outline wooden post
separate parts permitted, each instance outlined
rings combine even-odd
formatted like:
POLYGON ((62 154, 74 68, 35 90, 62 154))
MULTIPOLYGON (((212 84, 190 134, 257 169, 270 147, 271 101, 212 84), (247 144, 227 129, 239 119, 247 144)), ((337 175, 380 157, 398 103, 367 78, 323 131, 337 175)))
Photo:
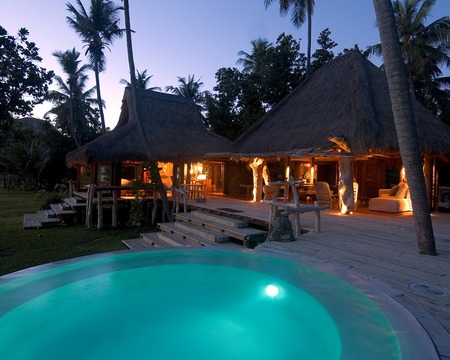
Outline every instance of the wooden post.
POLYGON ((293 227, 295 237, 300 237, 301 235, 301 228, 300 217, 300 213, 299 211, 295 211, 289 215, 289 218, 293 227))
MULTIPOLYGON (((152 224, 156 224, 157 212, 157 199, 158 201, 157 191, 155 188, 153 191, 153 201, 152 218, 152 224)), ((164 217, 164 214, 163 215, 164 217)))
MULTIPOLYGON (((321 232, 321 225, 320 210, 315 210, 315 225, 314 232, 318 233, 321 232)), ((314 201, 314 205, 317 207, 321 206, 320 205, 319 201, 314 201)))
POLYGON ((174 193, 175 209, 175 213, 179 213, 180 202, 181 190, 176 188, 174 188, 174 193))
POLYGON ((187 213, 188 211, 188 193, 185 192, 187 191, 183 191, 182 193, 183 199, 184 213, 187 213))
POLYGON ((92 215, 93 209, 93 202, 95 191, 96 188, 94 184, 88 186, 87 192, 86 209, 86 224, 89 229, 92 225, 92 219, 93 213, 92 215))
POLYGON ((354 193, 353 188, 353 172, 352 174, 353 157, 349 156, 343 156, 338 158, 340 179, 339 189, 340 209, 341 213, 346 213, 348 209, 350 211, 354 211, 355 205, 354 193))
POLYGON ((118 206, 118 197, 117 193, 121 190, 113 190, 112 192, 113 198, 112 217, 112 227, 115 228, 118 226, 118 219, 117 221, 118 215, 117 216, 118 206))
POLYGON ((97 203, 98 210, 97 229, 101 229, 103 226, 103 211, 102 196, 102 192, 100 189, 97 193, 97 199, 98 205, 97 203))

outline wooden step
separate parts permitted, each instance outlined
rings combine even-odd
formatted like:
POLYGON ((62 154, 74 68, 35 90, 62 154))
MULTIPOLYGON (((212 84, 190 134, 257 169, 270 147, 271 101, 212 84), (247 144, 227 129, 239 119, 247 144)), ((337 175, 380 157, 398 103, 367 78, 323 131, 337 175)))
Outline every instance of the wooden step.
POLYGON ((24 214, 23 219, 23 228, 26 229, 36 229, 41 227, 41 224, 38 217, 36 213, 33 213, 29 214, 24 214))
POLYGON ((58 225, 61 221, 62 220, 58 218, 53 210, 41 210, 37 212, 37 216, 42 226, 47 226, 58 225))
POLYGON ((159 247, 175 247, 188 246, 192 245, 192 243, 182 238, 170 233, 162 232, 153 232, 149 233, 145 233, 141 234, 142 239, 143 238, 154 246, 159 247))
POLYGON ((144 240, 141 238, 136 238, 134 239, 122 240, 122 243, 131 249, 146 249, 153 248, 153 246, 145 240, 144 240))
POLYGON ((165 223, 159 223, 157 224, 160 230, 177 235, 178 236, 196 244, 199 246, 218 246, 215 242, 191 232, 188 231, 177 226, 172 222, 165 223))
POLYGON ((229 236, 220 232, 206 228, 206 227, 199 226, 195 224, 186 222, 174 222, 175 226, 202 237, 214 242, 219 243, 230 242, 229 236))
POLYGON ((84 207, 86 206, 86 202, 85 199, 80 198, 76 197, 72 197, 68 198, 64 198, 64 202, 68 204, 73 208, 78 207, 84 207))
POLYGON ((229 217, 217 215, 209 213, 202 211, 191 211, 190 213, 186 213, 183 215, 189 214, 194 217, 207 220, 211 222, 213 222, 232 228, 245 228, 249 226, 250 225, 246 222, 241 220, 229 218, 229 217))
POLYGON ((189 241, 191 240, 176 235, 172 233, 166 232, 156 232, 157 236, 161 239, 169 243, 177 243, 182 245, 183 246, 193 246, 191 245, 197 246, 202 245, 197 242, 189 241))
POLYGON ((229 227, 218 223, 214 221, 209 221, 203 218, 198 217, 190 215, 190 213, 183 214, 176 214, 176 219, 191 224, 200 226, 204 228, 215 232, 222 233, 228 236, 242 241, 246 246, 248 242, 255 242, 259 243, 264 241, 267 235, 267 231, 253 228, 249 227, 241 228, 229 227))
POLYGON ((59 203, 61 204, 50 204, 51 209, 53 210, 58 217, 72 216, 76 214, 77 213, 73 210, 71 208, 69 204, 63 205, 65 204, 59 203))

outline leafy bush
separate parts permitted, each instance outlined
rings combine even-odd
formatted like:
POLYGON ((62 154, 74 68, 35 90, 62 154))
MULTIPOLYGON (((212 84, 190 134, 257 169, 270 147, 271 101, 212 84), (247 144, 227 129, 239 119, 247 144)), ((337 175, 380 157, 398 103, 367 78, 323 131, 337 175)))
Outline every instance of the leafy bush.
POLYGON ((56 184, 54 190, 50 191, 42 190, 37 192, 36 200, 40 202, 40 209, 48 209, 50 206, 50 204, 55 204, 63 202, 63 199, 68 196, 68 186, 64 184, 56 184))

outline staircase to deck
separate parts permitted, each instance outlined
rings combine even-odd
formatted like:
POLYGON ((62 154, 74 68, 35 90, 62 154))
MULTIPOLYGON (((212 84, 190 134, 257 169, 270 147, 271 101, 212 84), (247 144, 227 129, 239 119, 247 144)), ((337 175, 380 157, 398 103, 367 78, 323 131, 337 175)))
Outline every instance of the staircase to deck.
POLYGON ((267 235, 267 231, 257 228, 246 222, 221 215, 217 215, 202 211, 192 211, 188 213, 179 213, 175 214, 175 221, 168 223, 158 223, 157 227, 161 231, 141 234, 140 238, 125 240, 123 242, 126 246, 133 249, 185 246, 210 246, 233 247, 241 246, 253 248, 258 244, 264 241, 267 235))
POLYGON ((85 209, 85 200, 76 196, 69 198, 65 198, 62 203, 54 204, 50 204, 50 209, 36 211, 36 213, 24 214, 23 219, 23 229, 34 229, 46 227, 57 226, 63 224, 72 224, 77 216, 80 214, 80 209, 85 209))

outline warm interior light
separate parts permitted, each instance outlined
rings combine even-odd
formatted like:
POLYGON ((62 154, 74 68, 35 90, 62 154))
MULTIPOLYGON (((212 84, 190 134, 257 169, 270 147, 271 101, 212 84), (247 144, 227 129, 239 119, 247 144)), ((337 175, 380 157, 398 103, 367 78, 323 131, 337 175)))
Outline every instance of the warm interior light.
POLYGON ((313 166, 311 166, 310 171, 310 184, 313 184, 314 182, 314 176, 315 170, 313 166))
POLYGON ((206 174, 200 174, 197 176, 197 180, 206 180, 206 174))
POLYGON ((400 173, 400 181, 402 182, 406 180, 406 171, 404 166, 402 166, 400 173))
POLYGON ((121 186, 128 186, 132 184, 133 180, 125 179, 122 178, 121 181, 121 186))

